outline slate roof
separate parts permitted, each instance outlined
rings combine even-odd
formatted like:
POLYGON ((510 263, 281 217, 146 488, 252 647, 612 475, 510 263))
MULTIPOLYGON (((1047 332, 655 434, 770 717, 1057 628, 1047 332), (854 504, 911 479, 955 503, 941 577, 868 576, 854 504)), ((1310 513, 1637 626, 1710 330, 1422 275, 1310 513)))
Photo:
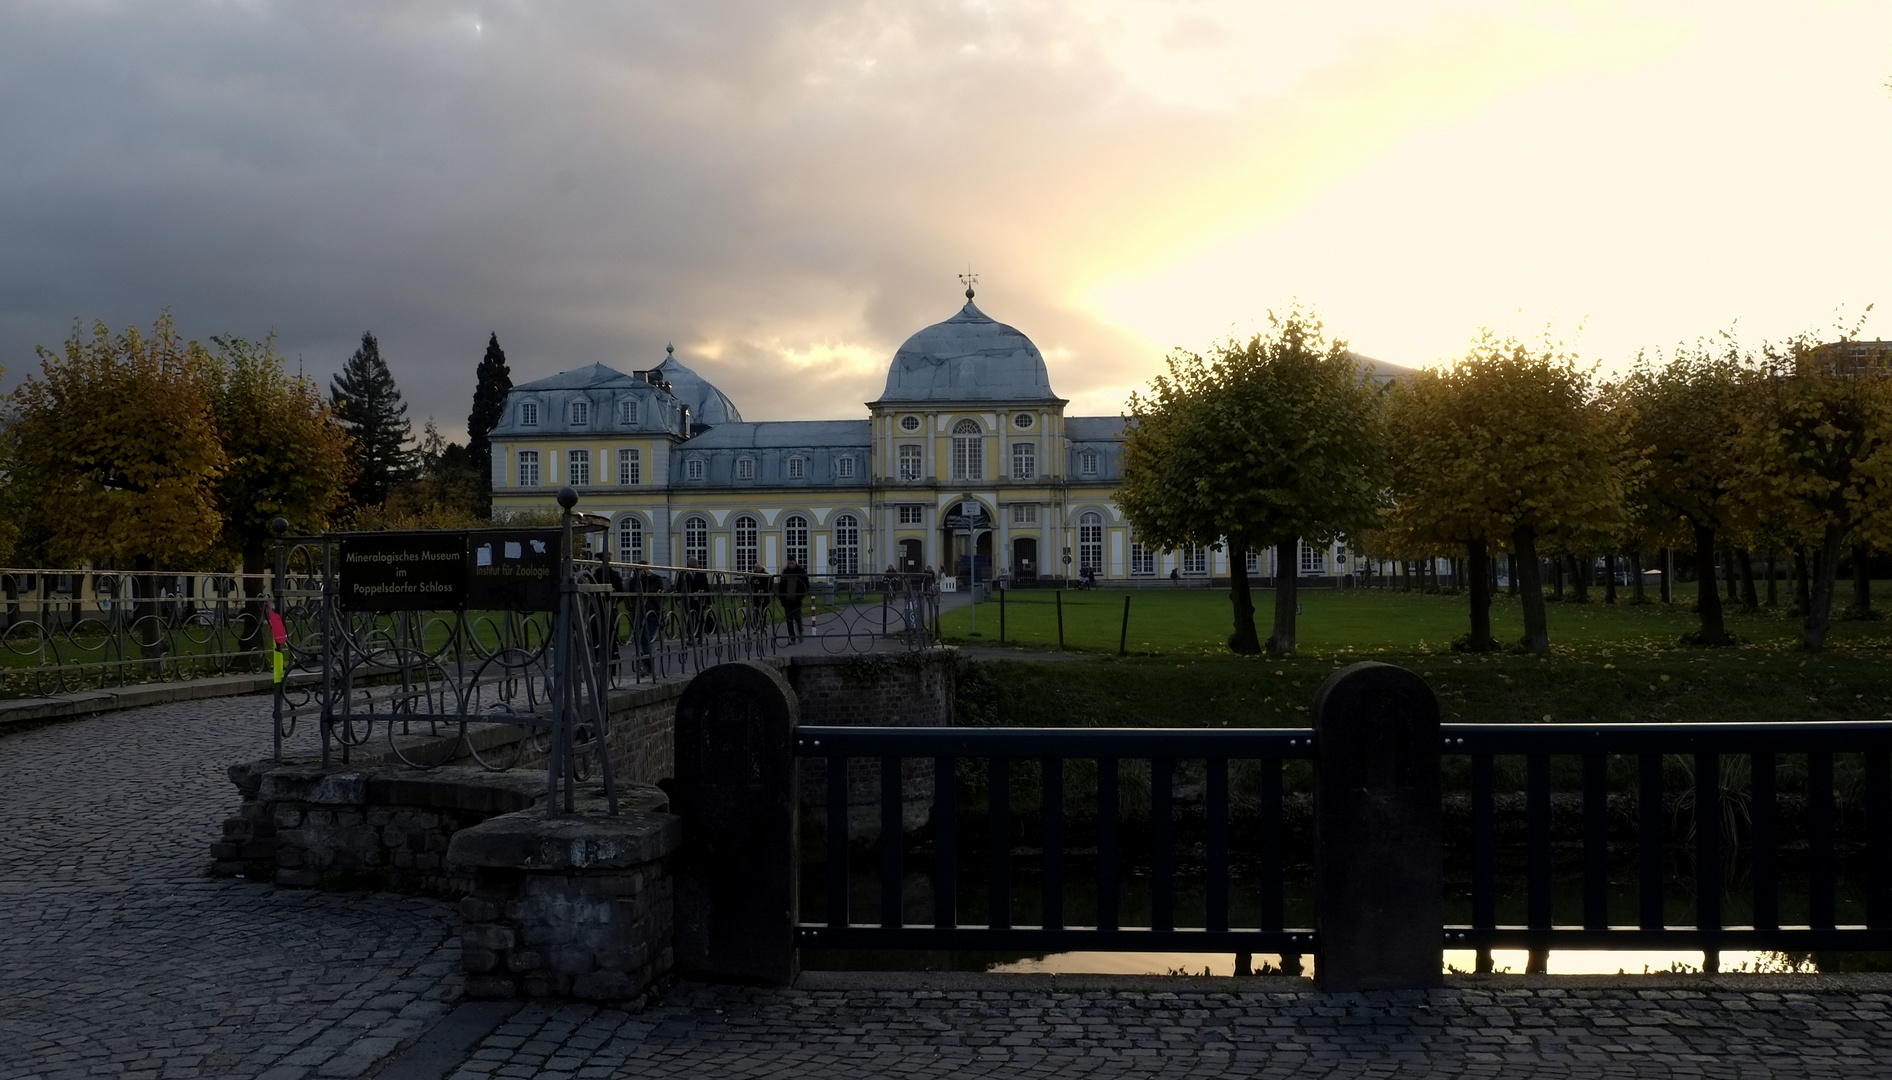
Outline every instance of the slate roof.
POLYGON ((924 328, 907 339, 892 359, 884 391, 876 403, 960 401, 993 401, 1022 402, 1057 400, 1050 386, 1046 366, 1039 350, 1023 333, 984 314, 969 299, 960 312, 948 320, 924 328))

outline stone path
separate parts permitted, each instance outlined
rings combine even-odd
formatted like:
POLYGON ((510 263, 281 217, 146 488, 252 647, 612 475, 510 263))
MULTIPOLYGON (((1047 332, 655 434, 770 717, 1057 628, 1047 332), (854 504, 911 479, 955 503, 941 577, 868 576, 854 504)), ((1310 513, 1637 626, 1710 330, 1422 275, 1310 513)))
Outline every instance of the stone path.
POLYGON ((445 902, 389 896, 298 892, 204 877, 208 846, 234 801, 223 767, 267 750, 266 698, 252 697, 151 707, 0 737, 0 1077, 378 1077, 382 1080, 506 1077, 1108 1077, 1112 1076, 1269 1077, 1545 1076, 1892 1077, 1892 980, 1726 977, 1711 983, 1471 980, 1427 994, 1323 995, 1285 981, 1091 980, 1070 977, 811 974, 790 991, 681 985, 641 1014, 563 1004, 458 1007, 456 916, 445 902))

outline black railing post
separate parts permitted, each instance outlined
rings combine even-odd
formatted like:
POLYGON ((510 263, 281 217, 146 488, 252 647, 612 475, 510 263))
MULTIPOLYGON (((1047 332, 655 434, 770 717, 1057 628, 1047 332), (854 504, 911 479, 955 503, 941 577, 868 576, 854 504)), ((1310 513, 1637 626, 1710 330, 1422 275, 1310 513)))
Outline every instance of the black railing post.
POLYGON ((1436 697, 1423 680, 1409 670, 1365 661, 1337 671, 1319 688, 1313 707, 1316 748, 1315 835, 1315 887, 1319 951, 1316 976, 1324 990, 1428 988, 1441 985, 1443 933, 1443 841, 1440 715, 1436 697))

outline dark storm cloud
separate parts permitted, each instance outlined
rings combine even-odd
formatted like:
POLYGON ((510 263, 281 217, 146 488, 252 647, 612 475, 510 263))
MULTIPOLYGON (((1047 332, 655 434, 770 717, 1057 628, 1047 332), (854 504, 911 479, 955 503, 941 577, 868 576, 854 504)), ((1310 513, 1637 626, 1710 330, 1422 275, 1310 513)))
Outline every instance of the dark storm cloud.
POLYGON ((519 380, 597 360, 625 368, 657 361, 667 340, 755 417, 851 415, 880 389, 881 372, 845 362, 788 364, 781 354, 837 346, 889 353, 909 332, 952 313, 962 260, 978 260, 987 311, 1087 360, 1059 388, 1152 365, 1118 333, 1068 309, 1061 270, 1093 243, 1098 222, 1131 209, 1214 141, 1215 122, 1146 108, 1096 58, 1083 30, 1053 7, 767 2, 741 4, 15 3, 0 9, 0 359, 13 383, 78 320, 144 325, 168 305, 187 335, 276 333, 284 352, 326 383, 365 329, 376 332, 415 413, 459 430, 488 330, 498 331, 519 380))

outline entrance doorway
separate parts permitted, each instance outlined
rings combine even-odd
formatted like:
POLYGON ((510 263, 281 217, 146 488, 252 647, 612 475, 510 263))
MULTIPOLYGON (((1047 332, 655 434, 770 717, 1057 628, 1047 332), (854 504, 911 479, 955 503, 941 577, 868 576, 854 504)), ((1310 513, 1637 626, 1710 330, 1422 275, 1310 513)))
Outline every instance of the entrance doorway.
POLYGON ((1014 580, 1022 582, 1036 581, 1038 574, 1038 540, 1033 537, 1016 537, 1012 542, 1011 574, 1014 580))
POLYGON ((899 542, 899 571, 903 573, 918 573, 923 571, 922 557, 923 547, 922 541, 918 539, 904 539, 899 542))

